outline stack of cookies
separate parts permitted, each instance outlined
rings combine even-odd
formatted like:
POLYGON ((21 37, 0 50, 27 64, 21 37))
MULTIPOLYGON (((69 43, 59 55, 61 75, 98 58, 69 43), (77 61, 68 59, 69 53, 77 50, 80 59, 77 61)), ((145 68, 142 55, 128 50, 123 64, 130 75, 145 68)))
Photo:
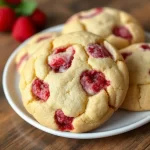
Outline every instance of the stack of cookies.
POLYGON ((79 12, 67 20, 61 33, 43 33, 33 36, 17 55, 16 58, 16 63, 17 69, 20 74, 20 80, 19 87, 21 92, 23 104, 28 112, 41 124, 52 129, 56 130, 72 132, 86 132, 95 129, 108 120, 118 108, 121 108, 132 111, 139 111, 150 110, 150 84, 149 86, 150 80, 150 44, 146 43, 143 43, 145 39, 144 31, 138 21, 130 15, 122 11, 106 7, 102 8, 96 8, 86 11, 79 12))

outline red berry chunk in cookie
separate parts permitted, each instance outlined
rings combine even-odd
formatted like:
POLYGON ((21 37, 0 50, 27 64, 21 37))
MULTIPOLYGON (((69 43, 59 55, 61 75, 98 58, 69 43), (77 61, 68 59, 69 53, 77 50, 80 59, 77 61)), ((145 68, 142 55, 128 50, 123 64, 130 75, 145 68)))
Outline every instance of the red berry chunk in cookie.
POLYGON ((88 70, 84 71, 81 75, 80 80, 80 82, 83 88, 88 94, 92 95, 97 94, 100 90, 104 89, 108 86, 110 85, 110 81, 107 81, 105 78, 104 74, 101 72, 99 72, 95 70, 88 70))
POLYGON ((97 15, 103 11, 103 8, 95 8, 94 11, 89 14, 87 14, 81 15, 80 13, 79 18, 82 19, 86 19, 91 18, 97 15))
POLYGON ((74 47, 69 46, 71 47, 65 48, 59 48, 55 50, 53 54, 48 57, 48 63, 52 70, 56 71, 54 72, 58 72, 60 73, 65 72, 71 65, 74 57, 75 51, 73 48, 74 47))
POLYGON ((103 45, 97 44, 89 44, 87 48, 87 50, 88 54, 94 57, 95 58, 102 58, 111 57, 112 59, 112 56, 109 52, 103 45))
POLYGON ((43 82, 43 81, 39 79, 35 79, 33 83, 32 84, 32 92, 35 97, 41 100, 46 101, 49 97, 50 96, 49 85, 48 84, 43 82))
POLYGON ((123 52, 125 53, 121 53, 124 59, 126 60, 128 56, 129 56, 133 53, 129 52, 123 52))
POLYGON ((73 127, 72 122, 74 118, 72 117, 65 116, 65 115, 62 110, 58 109, 55 113, 55 116, 54 116, 56 124, 58 125, 59 130, 64 131, 68 131, 73 130, 73 127))
POLYGON ((38 38, 36 42, 37 43, 41 41, 45 40, 51 37, 50 35, 46 35, 48 36, 43 36, 38 38))
POLYGON ((17 65, 17 70, 23 62, 24 61, 28 59, 29 57, 29 55, 27 53, 23 55, 20 59, 20 60, 17 65))
POLYGON ((131 34, 127 28, 123 26, 118 26, 120 27, 115 27, 113 30, 113 34, 117 36, 121 37, 125 39, 130 40, 132 39, 132 35, 131 34))
POLYGON ((149 50, 150 50, 150 46, 148 44, 145 44, 141 45, 141 47, 144 51, 149 50))

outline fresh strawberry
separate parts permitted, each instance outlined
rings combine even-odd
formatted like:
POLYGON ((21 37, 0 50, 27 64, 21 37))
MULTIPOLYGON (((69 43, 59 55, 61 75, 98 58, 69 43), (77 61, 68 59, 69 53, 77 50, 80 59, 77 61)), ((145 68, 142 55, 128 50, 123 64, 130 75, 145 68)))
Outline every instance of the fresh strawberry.
POLYGON ((0 7, 0 31, 7 31, 11 30, 16 18, 15 12, 10 8, 6 6, 4 7, 0 7))
POLYGON ((30 17, 35 26, 39 29, 43 28, 45 26, 46 22, 46 18, 47 18, 44 12, 43 13, 40 9, 36 9, 30 17))
POLYGON ((20 4, 22 0, 3 0, 9 4, 16 5, 20 4))
POLYGON ((12 34, 14 38, 18 41, 22 42, 31 36, 35 33, 35 29, 31 21, 28 17, 19 17, 15 23, 13 29, 12 34))

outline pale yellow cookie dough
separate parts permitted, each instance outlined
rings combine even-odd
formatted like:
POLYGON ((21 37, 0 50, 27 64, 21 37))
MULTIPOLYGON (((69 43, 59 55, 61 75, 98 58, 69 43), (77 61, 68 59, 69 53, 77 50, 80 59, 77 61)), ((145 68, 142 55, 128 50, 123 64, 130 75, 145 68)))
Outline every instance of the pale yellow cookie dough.
POLYGON ((52 40, 56 37, 60 35, 60 33, 56 32, 48 32, 44 33, 40 33, 36 34, 32 37, 31 38, 27 43, 26 45, 25 43, 25 47, 24 45, 21 50, 20 50, 16 56, 16 61, 15 59, 17 69, 20 74, 27 60, 30 56, 31 55, 36 51, 37 47, 39 48, 40 46, 42 49, 43 45, 46 49, 47 45, 48 47, 49 45, 50 40, 52 40))
MULTIPOLYGON (((110 44, 99 36, 91 33, 85 32, 77 32, 75 33, 67 34, 60 36, 56 38, 50 42, 49 47, 45 48, 40 48, 30 57, 25 66, 21 74, 20 89, 22 96, 23 103, 28 112, 41 124, 52 129, 56 130, 60 130, 74 132, 85 132, 96 128, 109 119, 115 111, 119 108, 123 101, 125 97, 128 87, 128 71, 125 63, 122 57, 118 51, 110 44), (93 70, 96 72, 101 72, 104 76, 107 81, 107 86, 104 87, 96 93, 92 91, 94 87, 88 88, 92 85, 87 86, 83 86, 84 82, 83 80, 81 86, 81 80, 83 72, 87 71, 92 72, 93 70), (62 111, 66 117, 70 117, 72 127, 71 131, 67 128, 63 130, 63 129, 59 127, 56 117, 56 113, 58 110, 62 111), (49 94, 45 95, 44 100, 40 99, 33 91, 33 86, 36 80, 44 82, 44 85, 40 86, 42 88, 47 89, 42 92, 49 90, 49 94), (94 57, 86 50, 90 47, 88 46, 92 44, 91 49, 96 45, 105 47, 105 50, 99 51, 99 48, 97 51, 101 53, 102 57, 94 57), (52 65, 60 64, 57 62, 62 62, 62 57, 67 63, 72 59, 71 65, 66 69, 66 64, 65 67, 58 70, 53 68, 52 65), (88 89, 86 92, 85 87, 88 89), (109 57, 105 57, 106 54, 109 57)), ((67 123, 62 123, 61 125, 66 127, 67 123)), ((97 82, 97 78, 93 79, 97 82)), ((35 86, 34 89, 38 89, 35 86)), ((84 79, 86 80, 86 76, 84 79)))
POLYGON ((139 111, 150 110, 150 44, 146 43, 138 43, 140 44, 135 44, 123 49, 120 51, 125 58, 126 63, 129 70, 129 76, 130 78, 129 87, 126 98, 121 107, 122 108, 133 111, 139 111))
MULTIPOLYGON (((138 21, 129 14, 120 10, 115 9, 111 8, 104 7, 102 8, 95 8, 88 10, 79 12, 68 19, 68 20, 65 24, 62 33, 64 34, 72 32, 81 31, 86 31, 91 32, 98 35, 102 36, 104 38, 109 42, 119 49, 126 47, 134 43, 144 42, 144 31, 138 21), (118 32, 117 29, 115 31, 113 30, 117 27, 123 27, 128 30, 128 32, 131 34, 125 38, 119 37, 121 36, 117 36, 113 33, 116 32, 118 32)), ((122 34, 128 34, 123 28, 120 32, 122 34)))

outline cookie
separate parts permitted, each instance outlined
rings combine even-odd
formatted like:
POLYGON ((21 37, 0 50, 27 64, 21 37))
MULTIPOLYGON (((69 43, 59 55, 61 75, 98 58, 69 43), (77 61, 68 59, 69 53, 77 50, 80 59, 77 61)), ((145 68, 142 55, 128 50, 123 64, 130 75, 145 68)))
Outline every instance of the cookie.
POLYGON ((49 41, 54 39, 56 37, 60 35, 58 32, 48 32, 46 33, 39 33, 33 36, 27 43, 18 53, 16 56, 16 61, 15 59, 16 65, 16 67, 19 73, 21 73, 22 70, 27 60, 30 56, 31 55, 36 51, 37 47, 39 48, 40 47, 42 48, 43 46, 46 47, 44 46, 48 47, 49 45, 49 41))
POLYGON ((135 44, 123 49, 120 51, 124 58, 126 62, 127 66, 129 70, 129 80, 130 78, 129 86, 129 90, 128 90, 126 98, 121 107, 127 110, 135 111, 139 111, 150 110, 150 44, 146 43, 138 43, 140 44, 135 44))
POLYGON ((81 31, 87 31, 101 36, 116 47, 118 49, 120 49, 129 46, 129 45, 134 43, 143 42, 144 40, 144 32, 141 26, 138 22, 137 20, 127 13, 119 10, 105 7, 101 8, 96 8, 80 12, 74 15, 70 18, 68 20, 65 24, 62 32, 63 34, 72 32, 81 31))
POLYGON ((119 52, 110 44, 99 36, 86 32, 75 32, 77 33, 65 34, 57 37, 52 41, 48 48, 39 48, 30 58, 27 62, 21 74, 20 89, 24 105, 28 112, 33 115, 36 120, 41 124, 52 129, 57 130, 73 132, 85 132, 96 128, 109 119, 122 103, 126 94, 128 87, 128 71, 125 63, 119 52))

